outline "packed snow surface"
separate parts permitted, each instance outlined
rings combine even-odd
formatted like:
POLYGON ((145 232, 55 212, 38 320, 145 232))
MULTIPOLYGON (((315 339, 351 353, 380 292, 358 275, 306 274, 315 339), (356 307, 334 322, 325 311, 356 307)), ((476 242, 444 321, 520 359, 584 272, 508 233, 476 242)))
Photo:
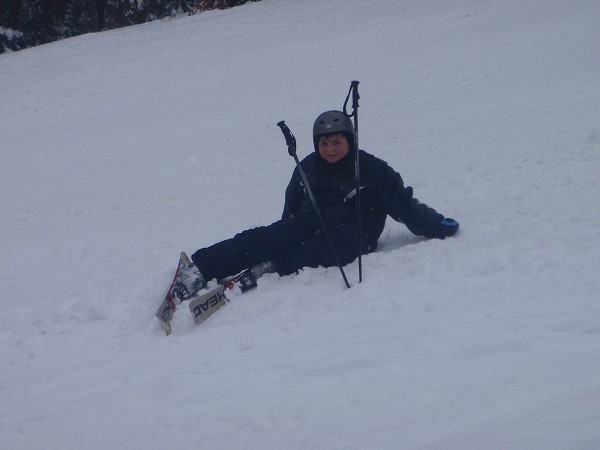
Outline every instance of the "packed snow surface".
POLYGON ((590 450, 600 448, 600 3, 596 0, 459 0, 302 0, 265 0, 225 11, 215 11, 84 36, 0 56, 0 448, 5 449, 397 449, 590 450), (153 315, 172 277, 180 251, 192 252, 248 228, 274 221, 281 215, 284 191, 294 166, 276 123, 284 119, 297 138, 300 158, 312 152, 311 125, 319 112, 342 107, 351 80, 360 80, 360 146, 388 161, 415 190, 415 197, 462 223, 458 236, 442 241, 416 238, 401 224, 388 220, 378 251, 363 258, 364 281, 359 285, 356 261, 345 268, 353 287, 346 289, 337 268, 308 269, 290 277, 264 276, 255 291, 236 297, 202 326, 195 327, 186 306, 176 311, 173 334, 167 338, 153 315))

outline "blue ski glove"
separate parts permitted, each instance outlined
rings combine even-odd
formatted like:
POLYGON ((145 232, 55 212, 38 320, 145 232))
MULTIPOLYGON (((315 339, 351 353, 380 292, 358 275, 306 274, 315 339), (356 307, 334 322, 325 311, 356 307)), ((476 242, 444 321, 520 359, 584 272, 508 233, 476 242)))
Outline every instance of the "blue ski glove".
POLYGON ((458 231, 459 227, 459 223, 451 218, 444 218, 440 223, 440 234, 438 237, 441 239, 452 236, 458 231))

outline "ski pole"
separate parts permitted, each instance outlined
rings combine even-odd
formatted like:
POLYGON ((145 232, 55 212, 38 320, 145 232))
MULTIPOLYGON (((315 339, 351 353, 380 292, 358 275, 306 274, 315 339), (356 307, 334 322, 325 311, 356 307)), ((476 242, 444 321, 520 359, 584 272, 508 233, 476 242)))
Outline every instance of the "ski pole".
POLYGON ((313 207, 319 220, 322 229, 328 242, 338 267, 344 280, 346 287, 350 289, 350 285, 347 279, 346 275, 340 262, 339 257, 327 228, 312 192, 306 176, 300 164, 296 151, 296 141, 294 136, 283 120, 276 124, 281 130, 284 135, 288 149, 288 154, 294 158, 298 170, 300 174, 313 207))
POLYGON ((359 81, 352 81, 348 94, 344 103, 343 112, 349 118, 353 117, 354 121, 354 139, 355 161, 355 177, 356 199, 356 212, 358 232, 358 256, 359 284, 362 280, 362 224, 360 184, 361 179, 360 174, 359 148, 358 131, 358 101, 360 97, 358 93, 358 87, 359 81), (348 114, 347 110, 347 106, 351 93, 352 95, 352 106, 353 110, 352 114, 348 114))

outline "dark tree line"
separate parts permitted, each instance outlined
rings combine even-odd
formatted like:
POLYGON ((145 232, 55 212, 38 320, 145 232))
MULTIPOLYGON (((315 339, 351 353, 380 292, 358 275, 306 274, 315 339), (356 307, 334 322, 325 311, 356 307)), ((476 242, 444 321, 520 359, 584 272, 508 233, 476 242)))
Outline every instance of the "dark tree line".
POLYGON ((153 20, 184 13, 193 14, 212 9, 224 9, 257 0, 0 0, 0 53, 10 50, 14 51, 90 32, 94 32, 147 22, 153 20))

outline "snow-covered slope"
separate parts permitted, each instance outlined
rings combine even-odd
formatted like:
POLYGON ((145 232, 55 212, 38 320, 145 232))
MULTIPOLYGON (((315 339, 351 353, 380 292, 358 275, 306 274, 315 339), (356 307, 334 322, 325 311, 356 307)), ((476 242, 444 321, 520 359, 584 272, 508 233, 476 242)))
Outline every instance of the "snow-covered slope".
POLYGON ((0 447, 8 449, 519 449, 600 449, 600 207, 600 3, 596 0, 525 2, 517 0, 371 0, 290 1, 265 0, 244 6, 75 38, 0 57, 0 447), (354 287, 347 291, 337 269, 311 269, 290 277, 264 276, 256 290, 238 298, 197 329, 183 308, 174 317, 174 333, 167 339, 152 315, 164 294, 181 250, 191 252, 244 229, 278 219, 283 203, 283 191, 294 167, 276 123, 284 118, 298 139, 300 157, 311 152, 311 125, 318 112, 341 107, 351 80, 360 80, 360 145, 395 166, 419 199, 461 222, 460 235, 444 241, 425 241, 411 235, 401 224, 389 221, 377 252, 363 258, 364 280, 359 286, 356 263, 345 268, 354 287))

